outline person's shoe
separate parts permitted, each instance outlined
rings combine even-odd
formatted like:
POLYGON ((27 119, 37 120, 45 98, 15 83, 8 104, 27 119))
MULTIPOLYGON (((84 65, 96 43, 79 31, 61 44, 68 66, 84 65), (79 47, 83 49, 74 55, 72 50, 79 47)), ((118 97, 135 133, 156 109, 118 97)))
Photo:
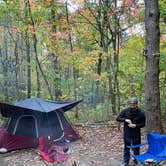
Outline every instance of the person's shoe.
POLYGON ((134 165, 132 166, 139 166, 139 164, 138 163, 134 163, 134 165))
POLYGON ((139 166, 139 164, 138 163, 134 163, 134 165, 132 166, 139 166))
POLYGON ((135 158, 135 160, 133 160, 134 164, 134 166, 139 166, 138 162, 135 158))
POLYGON ((127 163, 123 163, 119 166, 129 166, 129 164, 127 163))

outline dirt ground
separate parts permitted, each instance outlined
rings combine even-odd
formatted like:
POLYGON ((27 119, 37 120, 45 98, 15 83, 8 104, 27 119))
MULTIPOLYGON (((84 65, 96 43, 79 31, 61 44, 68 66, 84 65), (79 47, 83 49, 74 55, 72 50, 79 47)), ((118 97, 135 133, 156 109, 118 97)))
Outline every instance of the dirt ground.
POLYGON ((27 149, 15 151, 9 153, 3 154, 1 154, 0 159, 0 165, 3 166, 43 166, 47 165, 52 166, 118 166, 113 164, 114 163, 120 163, 122 158, 123 146, 123 142, 122 131, 120 130, 116 127, 112 127, 108 125, 99 125, 81 126, 81 125, 75 127, 81 137, 81 139, 75 142, 70 144, 69 155, 69 159, 66 161, 62 163, 47 163, 43 161, 39 154, 39 153, 38 149, 27 149), (76 163, 76 165, 73 164, 76 163))
POLYGON ((123 147, 122 138, 122 132, 117 129, 110 126, 105 125, 101 125, 81 126, 81 125, 76 127, 76 129, 80 135, 81 139, 77 141, 70 144, 69 155, 69 159, 66 161, 62 163, 53 163, 55 164, 43 162, 39 154, 38 149, 27 149, 10 152, 11 153, 2 154, 0 159, 1 161, 1 166, 36 166, 55 165, 60 166, 58 165, 65 166, 72 166, 73 162, 77 163, 77 166, 107 166, 114 160, 120 161, 122 157, 122 151, 123 147))

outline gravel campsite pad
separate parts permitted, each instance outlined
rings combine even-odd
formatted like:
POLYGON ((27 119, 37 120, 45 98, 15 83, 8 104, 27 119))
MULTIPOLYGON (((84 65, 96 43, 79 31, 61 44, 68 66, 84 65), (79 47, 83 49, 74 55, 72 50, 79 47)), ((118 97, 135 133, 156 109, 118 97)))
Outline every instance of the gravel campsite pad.
POLYGON ((62 166, 71 166, 75 163, 79 166, 111 166, 113 162, 120 162, 122 157, 123 145, 122 132, 120 129, 119 131, 117 127, 112 127, 108 125, 94 125, 86 126, 78 125, 80 126, 76 126, 76 130, 80 133, 81 139, 75 142, 70 144, 69 155, 69 159, 66 161, 62 163, 47 163, 43 161, 39 154, 39 153, 38 149, 29 149, 19 150, 4 154, 1 154, 0 162, 5 166, 43 166, 47 165, 62 166))

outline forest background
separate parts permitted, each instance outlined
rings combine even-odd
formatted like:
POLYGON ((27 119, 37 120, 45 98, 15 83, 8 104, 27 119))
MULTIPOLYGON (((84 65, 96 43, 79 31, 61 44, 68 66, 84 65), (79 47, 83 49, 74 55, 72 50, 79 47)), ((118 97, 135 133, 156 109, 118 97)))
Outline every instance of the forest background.
MULTIPOLYGON (((88 123, 105 122, 112 123, 116 116, 124 107, 128 106, 128 101, 130 97, 137 96, 139 101, 139 105, 146 113, 146 88, 145 84, 146 64, 146 44, 145 39, 146 35, 145 20, 145 6, 143 1, 139 0, 74 0, 67 1, 49 0, 1 0, 0 5, 0 101, 11 103, 20 100, 32 97, 39 97, 59 101, 69 101, 83 99, 83 102, 74 110, 67 113, 70 120, 74 123, 88 123)), ((160 93, 155 97, 160 98, 160 106, 159 113, 163 119, 166 114, 166 33, 165 24, 166 26, 166 2, 163 0, 159 0, 159 11, 160 15, 159 22, 160 33, 159 35, 160 56, 156 56, 159 60, 159 89, 160 93)), ((154 83, 150 81, 149 86, 154 83)))

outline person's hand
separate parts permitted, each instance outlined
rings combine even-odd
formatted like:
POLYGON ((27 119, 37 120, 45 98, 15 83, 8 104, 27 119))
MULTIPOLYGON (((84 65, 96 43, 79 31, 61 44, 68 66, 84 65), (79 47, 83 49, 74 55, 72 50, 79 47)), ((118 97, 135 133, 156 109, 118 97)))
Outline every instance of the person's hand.
POLYGON ((130 119, 125 119, 125 123, 126 121, 129 125, 130 124, 132 123, 130 119))
POLYGON ((136 124, 133 124, 131 123, 127 125, 131 128, 136 128, 136 124))

